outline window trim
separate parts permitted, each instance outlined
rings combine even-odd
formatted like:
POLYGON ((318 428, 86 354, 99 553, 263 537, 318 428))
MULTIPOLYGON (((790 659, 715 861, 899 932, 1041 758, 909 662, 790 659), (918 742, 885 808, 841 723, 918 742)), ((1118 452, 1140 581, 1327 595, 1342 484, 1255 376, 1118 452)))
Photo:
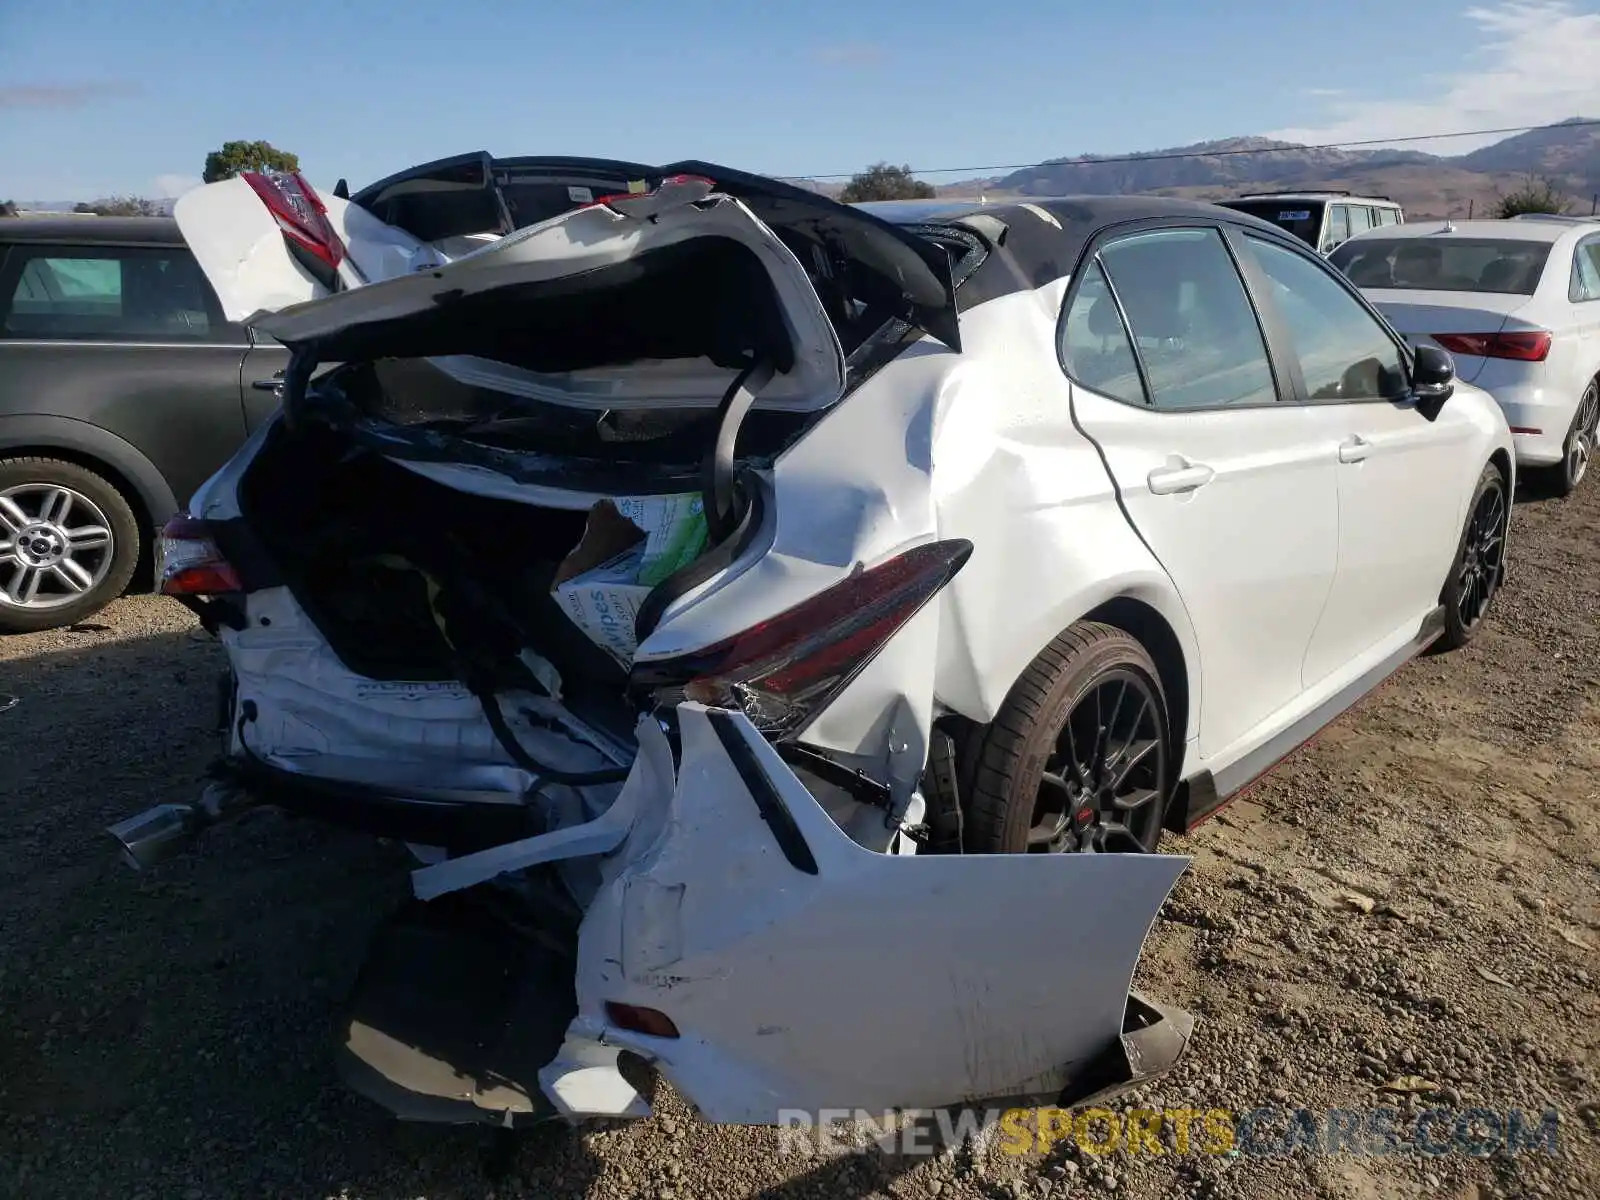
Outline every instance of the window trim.
POLYGON ((1278 239, 1265 237, 1255 230, 1234 229, 1232 233, 1240 239, 1239 251, 1249 270, 1256 274, 1261 295, 1257 305, 1264 309, 1271 309, 1275 322, 1282 331, 1292 369, 1298 403, 1309 406, 1377 404, 1406 405, 1415 403, 1414 381, 1415 350, 1390 324, 1360 290, 1340 271, 1319 254, 1309 254, 1278 239), (1288 324, 1271 292, 1265 271, 1256 260, 1247 243, 1251 239, 1271 243, 1298 255, 1306 262, 1324 273, 1368 314, 1398 351, 1406 381, 1406 395, 1402 397, 1316 398, 1310 395, 1300 368, 1299 359, 1288 324))
POLYGON ((187 245, 172 243, 120 242, 26 242, 10 242, 0 260, 0 346, 17 344, 151 346, 174 348, 236 346, 248 343, 246 331, 225 317, 218 297, 187 245), (170 258, 187 258, 198 272, 208 324, 205 335, 193 338, 164 334, 145 337, 120 331, 78 337, 60 336, 18 336, 7 333, 3 325, 9 318, 17 287, 28 264, 38 259, 63 258, 126 260, 130 252, 141 257, 160 253, 170 258))
MULTIPOLYGON (((1103 394, 1073 375, 1066 362, 1065 339, 1067 317, 1078 294, 1087 267, 1092 261, 1100 267, 1136 364, 1147 402, 1137 410, 1172 417, 1211 412, 1257 412, 1299 403, 1304 393, 1287 328, 1274 307, 1270 314, 1259 301, 1232 239, 1238 226, 1225 218, 1157 217, 1119 223, 1102 227, 1087 241, 1074 266, 1056 321, 1055 342, 1057 365, 1074 388, 1080 388, 1130 409, 1136 407, 1125 400, 1103 394), (1171 230, 1203 230, 1217 234, 1241 285, 1264 349, 1277 398, 1262 403, 1209 405, 1175 408, 1156 404, 1147 370, 1111 274, 1100 260, 1100 252, 1111 244, 1149 233, 1171 230)), ((1274 242, 1305 248, 1305 243, 1294 235, 1276 230, 1267 236, 1274 242)))

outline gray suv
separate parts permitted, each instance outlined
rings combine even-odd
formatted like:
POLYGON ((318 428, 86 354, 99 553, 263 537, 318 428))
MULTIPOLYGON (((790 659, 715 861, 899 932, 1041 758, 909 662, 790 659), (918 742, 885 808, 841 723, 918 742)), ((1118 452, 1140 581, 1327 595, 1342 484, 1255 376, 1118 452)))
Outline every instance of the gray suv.
POLYGON ((36 631, 83 621, 130 588, 149 586, 153 536, 195 490, 234 454, 251 430, 277 408, 276 378, 288 353, 223 318, 219 302, 171 218, 80 217, 0 219, 0 633, 36 631))

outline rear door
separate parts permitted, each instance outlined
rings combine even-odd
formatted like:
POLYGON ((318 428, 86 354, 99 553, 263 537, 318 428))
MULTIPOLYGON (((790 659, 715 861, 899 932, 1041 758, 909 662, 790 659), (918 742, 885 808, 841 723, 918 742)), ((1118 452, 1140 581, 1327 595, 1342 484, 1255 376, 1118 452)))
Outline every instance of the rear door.
MULTIPOLYGON (((641 762, 618 804, 637 804, 641 812, 580 929, 575 1035, 645 1054, 711 1122, 782 1124, 783 1110, 860 1109, 873 1114, 1024 1097, 1071 1102, 1103 1086, 1130 1083, 1171 1066, 1187 1035, 1187 1015, 1178 1013, 1170 1053, 1144 1056, 1127 1046, 1131 979, 1148 929, 1189 859, 1157 854, 1007 855, 890 855, 868 851, 846 835, 742 713, 687 703, 677 708, 682 746, 678 766, 658 727, 641 726, 641 762), (664 1015, 673 1032, 648 1035, 616 1026, 619 1005, 664 1015)), ((543 1080, 583 1070, 576 1053, 541 1071, 543 1080)))
POLYGON ((227 321, 190 252, 182 244, 19 243, 11 246, 0 269, 0 383, 9 413, 64 414, 103 428, 134 445, 159 469, 180 502, 231 456, 243 440, 245 429, 240 383, 241 365, 250 347, 244 329, 227 321))
POLYGON ((1334 445, 1316 437, 1266 339, 1227 242, 1218 227, 1180 227, 1118 234, 1101 244, 1072 287, 1062 327, 1063 360, 1075 383, 1072 408, 1080 426, 1100 447, 1128 517, 1177 585, 1203 652, 1203 693, 1200 698, 1200 754, 1207 761, 1223 754, 1302 694, 1301 663, 1334 576, 1338 530, 1334 445))

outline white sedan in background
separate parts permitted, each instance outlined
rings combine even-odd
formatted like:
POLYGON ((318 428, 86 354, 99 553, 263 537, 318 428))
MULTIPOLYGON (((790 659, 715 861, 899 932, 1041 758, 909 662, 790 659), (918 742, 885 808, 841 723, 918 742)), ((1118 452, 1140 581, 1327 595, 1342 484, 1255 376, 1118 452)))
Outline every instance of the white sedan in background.
POLYGON ((1600 409, 1600 220, 1530 214, 1514 219, 1406 224, 1352 237, 1329 257, 1410 342, 1441 345, 1455 357, 1458 378, 1490 392, 1505 411, 1516 445, 1518 464, 1536 468, 1557 494, 1568 495, 1580 484, 1595 448, 1600 409))

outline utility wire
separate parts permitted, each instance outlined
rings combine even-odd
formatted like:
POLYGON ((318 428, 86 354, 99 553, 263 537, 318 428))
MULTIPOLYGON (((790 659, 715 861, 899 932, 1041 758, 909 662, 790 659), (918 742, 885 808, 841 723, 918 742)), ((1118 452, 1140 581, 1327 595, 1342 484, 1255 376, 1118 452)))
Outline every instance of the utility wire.
MULTIPOLYGON (((1574 129, 1600 125, 1600 119, 1582 119, 1544 125, 1532 125, 1386 138, 1377 138, 1318 144, 1144 153, 1101 157, 1095 156, 1045 160, 1037 162, 965 166, 913 170, 912 175, 967 174, 971 175, 1047 167, 1065 167, 1180 160, 1370 147, 1474 137, 1504 135, 1560 129, 1574 129)), ((828 173, 779 177, 788 180, 818 180, 849 179, 860 172, 828 173)))

